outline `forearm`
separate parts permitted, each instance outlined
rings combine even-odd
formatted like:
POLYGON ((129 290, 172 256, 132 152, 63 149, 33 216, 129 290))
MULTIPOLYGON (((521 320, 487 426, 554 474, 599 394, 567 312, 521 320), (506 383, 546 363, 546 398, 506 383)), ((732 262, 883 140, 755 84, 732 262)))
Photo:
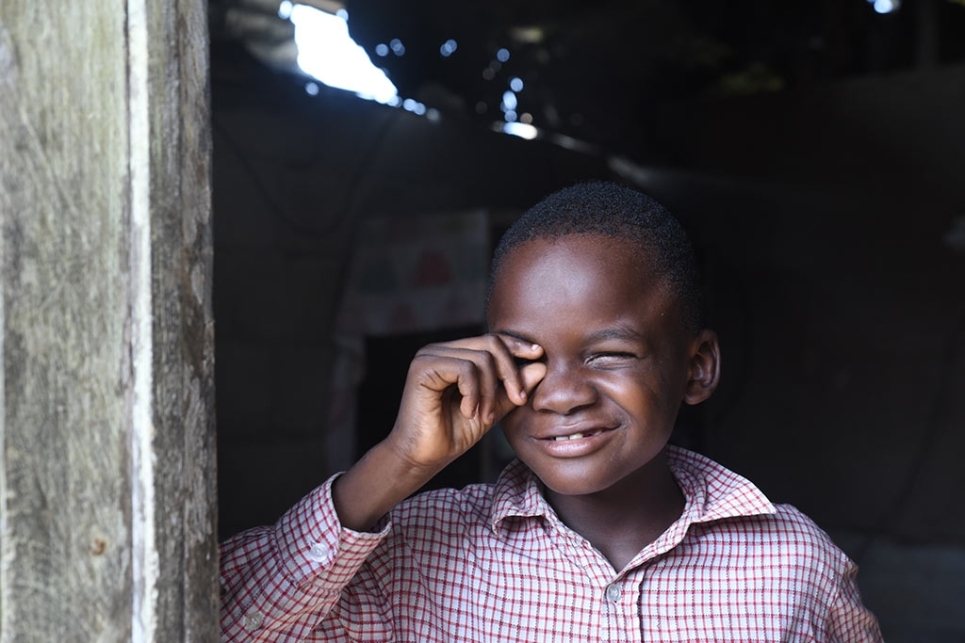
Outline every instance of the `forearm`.
POLYGON ((222 641, 328 640, 320 633, 311 638, 307 636, 340 599, 342 591, 354 578, 366 559, 387 534, 360 533, 342 529, 332 503, 331 479, 296 504, 273 526, 256 528, 235 536, 221 545, 222 641), (283 636, 287 632, 294 633, 290 639, 283 636))
POLYGON ((399 456, 398 448, 387 440, 378 444, 369 451, 348 471, 337 479, 332 488, 332 497, 336 511, 343 527, 361 532, 371 531, 381 518, 434 477, 443 467, 415 467, 399 456))

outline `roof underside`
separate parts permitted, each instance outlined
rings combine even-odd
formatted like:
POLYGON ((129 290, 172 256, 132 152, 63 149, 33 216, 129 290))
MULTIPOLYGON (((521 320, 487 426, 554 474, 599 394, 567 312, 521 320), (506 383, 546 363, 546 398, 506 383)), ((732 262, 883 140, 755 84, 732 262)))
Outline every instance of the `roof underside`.
MULTIPOLYGON (((572 0, 500 0, 483 3, 419 0, 402 3, 395 0, 305 0, 326 10, 347 9, 351 36, 388 75, 403 96, 414 98, 443 113, 476 120, 486 128, 504 117, 499 107, 511 77, 522 79, 525 89, 518 93, 518 112, 538 127, 617 152, 638 156, 654 133, 648 129, 656 110, 671 109, 677 101, 784 90, 837 79, 965 60, 965 0, 921 0, 882 16, 865 0, 785 0, 779 3, 744 0, 615 0, 595 2, 572 0), (405 55, 378 56, 376 47, 396 39, 405 44, 405 55), (441 55, 440 46, 451 39, 459 46, 450 56, 441 55), (499 49, 509 52, 508 61, 498 61, 499 49)), ((266 59, 293 61, 292 26, 278 16, 277 0, 211 0, 212 43, 242 42, 266 59)))

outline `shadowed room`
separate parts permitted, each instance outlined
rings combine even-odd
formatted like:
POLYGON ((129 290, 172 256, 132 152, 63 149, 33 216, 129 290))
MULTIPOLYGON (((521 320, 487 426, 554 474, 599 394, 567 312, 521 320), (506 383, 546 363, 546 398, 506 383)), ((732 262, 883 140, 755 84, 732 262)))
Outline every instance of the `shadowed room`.
POLYGON ((965 639, 965 211, 965 0, 653 0, 489 2, 354 0, 106 0, 56 4, 3 0, 0 17, 0 641, 443 640, 830 640, 947 643, 965 639), (694 254, 676 222, 640 192, 667 206, 693 240, 694 254))
MULTIPOLYGON (((277 520, 289 506, 386 436, 393 423, 409 361, 421 345, 485 331, 485 287, 492 250, 506 228, 531 205, 559 188, 590 179, 610 179, 650 194, 677 215, 694 241, 703 276, 709 319, 721 338, 723 369, 721 386, 709 401, 681 412, 674 440, 752 479, 773 501, 791 503, 812 517, 859 566, 861 592, 890 642, 965 641, 965 468, 965 190, 965 4, 960 0, 847 0, 772 3, 650 0, 639 2, 446 2, 210 0, 212 169, 219 538, 277 520)), ((495 430, 431 484, 451 487, 492 480, 513 455, 495 430)))

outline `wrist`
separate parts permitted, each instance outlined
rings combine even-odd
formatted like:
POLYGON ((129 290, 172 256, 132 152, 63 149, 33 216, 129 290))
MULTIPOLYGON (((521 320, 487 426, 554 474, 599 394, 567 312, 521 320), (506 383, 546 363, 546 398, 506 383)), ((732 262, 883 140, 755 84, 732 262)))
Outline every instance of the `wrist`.
POLYGON ((414 464, 399 453, 389 441, 383 441, 374 446, 352 467, 335 481, 332 488, 332 496, 336 511, 343 526, 356 531, 369 531, 395 506, 420 488, 437 473, 438 469, 414 464))
POLYGON ((418 447, 409 436, 400 436, 398 431, 393 431, 380 442, 372 448, 382 465, 389 467, 393 474, 401 479, 411 479, 415 481, 421 481, 420 486, 432 478, 448 465, 450 461, 444 461, 432 460, 427 462, 423 454, 418 453, 418 447))

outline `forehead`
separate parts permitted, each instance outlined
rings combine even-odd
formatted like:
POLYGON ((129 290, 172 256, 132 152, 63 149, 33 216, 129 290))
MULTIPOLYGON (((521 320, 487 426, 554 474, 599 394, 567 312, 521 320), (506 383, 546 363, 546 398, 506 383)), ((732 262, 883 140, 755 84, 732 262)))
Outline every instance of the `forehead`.
MULTIPOLYGON (((504 282, 525 279, 532 273, 540 273, 554 267, 565 268, 572 262, 579 265, 583 271, 592 266, 607 268, 614 278, 625 280, 653 280, 654 276, 650 252, 641 247, 638 242, 597 234, 571 234, 558 237, 532 239, 516 246, 505 255, 497 272, 494 276, 493 289, 500 287, 504 282)), ((572 279, 579 271, 566 270, 572 279)))
POLYGON ((489 314, 491 324, 509 318, 570 315, 578 309, 584 313, 595 310, 610 317, 650 315, 664 316, 669 309, 675 306, 664 279, 656 275, 646 252, 635 243, 601 235, 571 235, 558 238, 527 241, 511 250, 504 258, 494 279, 489 314))

